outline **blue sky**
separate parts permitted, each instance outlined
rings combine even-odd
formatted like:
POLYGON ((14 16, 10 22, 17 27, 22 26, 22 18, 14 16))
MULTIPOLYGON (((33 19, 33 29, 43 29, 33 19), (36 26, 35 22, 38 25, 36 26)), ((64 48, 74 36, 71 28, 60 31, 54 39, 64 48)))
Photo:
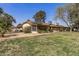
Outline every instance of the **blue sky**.
MULTIPOLYGON (((61 3, 11 3, 3 4, 4 3, 0 4, 0 7, 4 9, 4 11, 11 15, 16 19, 17 23, 15 24, 21 23, 27 20, 27 19, 34 20, 33 18, 32 18, 34 14, 40 10, 44 10, 46 13, 46 22, 51 21, 51 19, 54 24, 56 22, 54 19, 56 12, 56 8, 60 6, 61 6, 65 5, 61 3)), ((66 24, 62 21, 57 21, 58 22, 62 25, 64 25, 66 24)))

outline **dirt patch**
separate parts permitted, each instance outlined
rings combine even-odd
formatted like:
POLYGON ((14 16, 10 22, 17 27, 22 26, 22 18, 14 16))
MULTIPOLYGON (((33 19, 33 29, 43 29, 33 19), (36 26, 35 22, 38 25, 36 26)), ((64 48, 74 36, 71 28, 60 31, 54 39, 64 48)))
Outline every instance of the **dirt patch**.
POLYGON ((8 39, 12 39, 25 37, 29 37, 41 35, 48 34, 50 33, 40 33, 42 34, 38 33, 13 33, 11 34, 5 34, 5 37, 0 37, 0 41, 3 41, 8 39))

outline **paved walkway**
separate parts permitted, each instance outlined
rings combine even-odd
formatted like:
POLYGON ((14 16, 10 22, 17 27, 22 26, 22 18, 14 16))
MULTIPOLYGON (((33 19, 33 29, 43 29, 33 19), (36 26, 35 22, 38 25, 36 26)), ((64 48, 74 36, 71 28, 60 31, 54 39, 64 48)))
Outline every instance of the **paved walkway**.
POLYGON ((3 41, 8 39, 12 39, 25 37, 29 37, 41 35, 49 34, 51 33, 41 33, 43 34, 37 33, 13 33, 11 34, 5 34, 5 37, 3 38, 0 37, 0 41, 3 41))

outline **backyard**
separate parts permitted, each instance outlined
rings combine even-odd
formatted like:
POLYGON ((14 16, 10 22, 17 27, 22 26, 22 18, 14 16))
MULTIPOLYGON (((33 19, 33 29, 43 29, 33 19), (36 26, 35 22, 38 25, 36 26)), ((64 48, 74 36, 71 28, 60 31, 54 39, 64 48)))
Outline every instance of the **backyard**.
POLYGON ((75 55, 79 55, 79 33, 77 32, 57 32, 55 33, 51 33, 47 35, 43 35, 30 37, 19 38, 11 40, 8 40, 8 39, 4 41, 1 41, 0 44, 0 55, 15 55, 18 56, 16 55, 21 56, 19 55, 26 56, 24 55, 29 56, 52 56, 50 55, 55 56, 60 56, 64 55, 68 56, 75 55))

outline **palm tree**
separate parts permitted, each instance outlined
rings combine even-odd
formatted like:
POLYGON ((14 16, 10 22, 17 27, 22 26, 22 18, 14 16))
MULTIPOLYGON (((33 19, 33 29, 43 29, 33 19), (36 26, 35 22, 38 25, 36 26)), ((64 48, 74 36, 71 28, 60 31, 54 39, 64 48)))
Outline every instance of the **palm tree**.
POLYGON ((37 12, 33 17, 34 18, 36 23, 45 23, 46 16, 46 12, 41 10, 37 12))

